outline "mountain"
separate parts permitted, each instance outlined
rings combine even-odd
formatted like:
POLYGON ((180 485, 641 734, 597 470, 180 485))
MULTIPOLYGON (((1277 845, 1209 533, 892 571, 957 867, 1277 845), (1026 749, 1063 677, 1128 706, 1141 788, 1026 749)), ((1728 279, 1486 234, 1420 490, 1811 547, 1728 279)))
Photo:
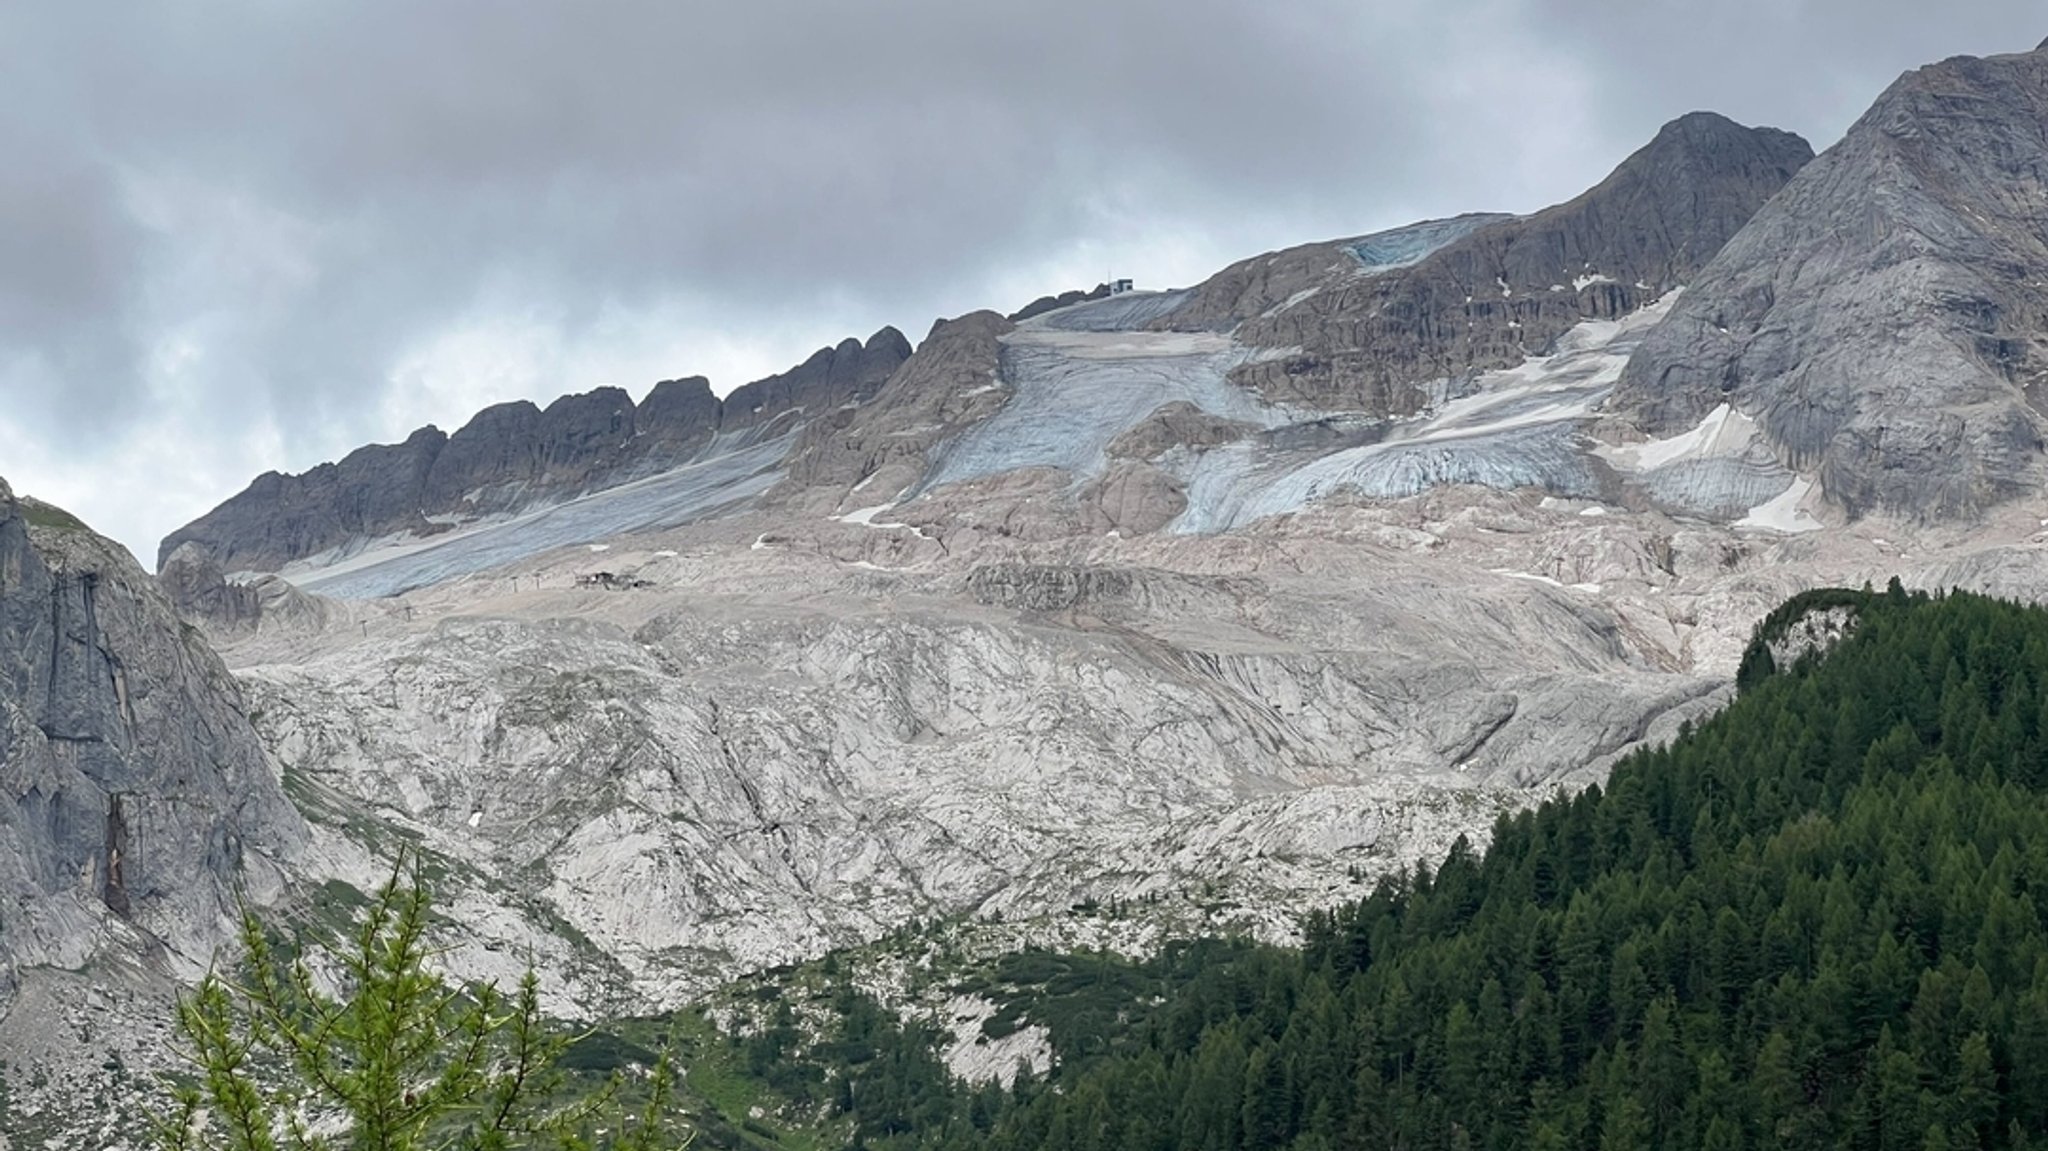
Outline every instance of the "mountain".
POLYGON ((1604 354, 1624 355, 1638 328, 1592 331, 1594 325, 1636 316, 1690 278, 1812 154, 1798 137, 1698 113, 1676 120, 1585 195, 1526 218, 1477 214, 1251 258, 1186 291, 1135 293, 1075 304, 1006 324, 980 316, 971 334, 954 330, 938 355, 988 374, 904 378, 830 428, 809 428, 791 477, 809 485, 811 507, 863 485, 932 507, 906 512, 935 534, 995 519, 999 530, 1031 536, 1221 530, 1299 508, 1332 490, 1395 498, 1444 484, 1473 483, 1737 515, 1783 491, 1791 475, 1768 466, 1710 485, 1642 481, 1585 457, 1577 432, 1610 385, 1604 354), (1515 415, 1503 440, 1476 435, 1522 401, 1505 393, 1434 427, 1403 422, 1443 412, 1448 401, 1530 382, 1497 375, 1534 357, 1552 361, 1558 387, 1574 387, 1581 405, 1554 407, 1544 430, 1515 415))
POLYGON ((240 688, 196 632, 181 625, 166 596, 121 550, 48 505, 20 501, 0 482, 0 654, 0 754, 17 804, 0 809, 0 878, 10 907, 0 958, 10 964, 77 966, 97 949, 99 928, 122 924, 164 948, 186 969, 204 964, 235 889, 276 884, 273 861, 303 840, 304 828, 282 791, 246 718, 240 688))
MULTIPOLYGON (((667 474, 678 483, 602 510, 590 504, 519 535, 541 547, 730 511, 768 493, 768 506, 834 507, 856 484, 908 495, 1031 467, 1055 467, 1082 484, 1055 521, 1012 525, 1029 533, 1205 527, 1218 517, 1189 506, 1188 491, 1205 485, 1193 467, 1158 467, 1157 456, 1178 445, 1198 452, 1284 430, 1276 455, 1298 464, 1383 438, 1385 429, 1330 429, 1329 419, 1408 417, 1473 388, 1475 375, 1548 353, 1578 324, 1629 316, 1687 280, 1812 154, 1798 137, 1698 113, 1673 122, 1584 196, 1529 217, 1469 216, 1246 260, 1190 291, 1109 296, 1105 289, 1037 301, 1008 319, 982 312, 937 325, 917 355, 894 329, 819 353, 799 368, 713 402, 701 380, 661 383, 638 409, 616 388, 560 399, 543 412, 524 402, 488 408, 452 437, 424 428, 400 445, 369 447, 296 478, 273 474, 162 542, 160 562, 185 543, 199 544, 225 571, 277 569, 291 563, 461 534, 464 527, 528 514, 667 474)), ((1539 459, 1431 470, 1419 482, 1539 482, 1581 497, 1611 488, 1596 469, 1552 460, 1560 449, 1546 445, 1539 459)), ((470 541, 442 553, 476 552, 479 558, 434 564, 434 579, 511 556, 470 541)), ((1226 523, 1267 509, 1241 494, 1226 523)), ((350 579, 352 594, 414 581, 350 579)), ((1412 472, 1398 452, 1375 468, 1412 472)))
POLYGON ((2044 386, 2048 386, 2048 288, 2040 271, 2048 261, 2048 51, 1945 61, 1907 74, 1888 89, 1837 145, 1801 173, 1726 246, 1630 362, 1613 405, 1654 435, 1684 432, 1725 404, 1753 419, 1785 465, 1816 477, 1828 501, 1851 517, 1887 512, 1925 518, 1964 516, 2039 492, 2048 472, 2043 457, 2044 386))
POLYGON ((278 899, 309 840, 309 830, 284 793, 250 721, 242 689, 195 629, 181 624, 167 597, 121 547, 96 535, 62 510, 18 497, 0 480, 0 796, 0 1075, 0 1131, 27 1136, 27 1119, 7 1106, 28 1107, 32 1092, 63 1102, 102 1096, 127 1068, 138 1074, 162 1060, 160 1026, 174 980, 195 978, 213 963, 216 946, 228 938, 240 899, 266 904, 278 899))
POLYGON ((1472 215, 1352 241, 1298 248, 1233 264, 1196 288, 1188 302, 1159 322, 1176 329, 1233 330, 1246 346, 1288 350, 1237 368, 1232 379, 1272 401, 1323 410, 1361 410, 1386 417, 1416 414, 1431 405, 1435 380, 1519 364, 1583 321, 1619 318, 1688 283, 1814 154, 1802 138, 1771 128, 1747 128, 1712 113, 1694 113, 1671 122, 1598 185, 1573 200, 1524 218, 1472 215))
MULTIPOLYGON (((256 730, 312 824, 317 858, 301 869, 341 899, 402 839, 441 873, 450 971, 504 978, 512 956, 533 956, 560 1013, 593 1020, 677 1007, 733 977, 848 947, 872 948, 881 988, 910 923, 939 921, 954 949, 982 956, 1032 946, 1152 953, 1175 936, 1230 931, 1298 941, 1302 912, 1343 905, 1464 837, 1482 847, 1497 818, 1604 779, 1618 759, 1668 741, 1726 705, 1755 624, 1809 587, 1886 584, 2048 597, 2048 508, 2037 495, 1848 516, 1841 474, 1791 450, 1762 386, 1700 392, 1673 341, 1709 322, 1734 266, 1765 267, 1809 241, 1783 229, 1838 202, 1888 205, 1920 179, 1895 163, 1841 177, 1865 130, 1812 163, 1796 138, 1697 114, 1677 120, 1584 196, 1527 217, 1465 216, 1253 258, 1192 289, 1055 295, 1010 315, 981 310, 935 324, 921 343, 872 340, 832 384, 737 393, 712 410, 695 384, 569 405, 602 434, 550 455, 531 411, 502 413, 383 473, 405 479, 374 517, 334 479, 269 480, 168 541, 161 581, 238 676, 256 730), (672 456, 628 450, 654 424, 679 428, 672 456), (466 435, 457 482, 430 482, 466 435)), ((2019 134, 1951 157, 1950 184, 2032 212, 2019 134)), ((999 1075, 1044 1035, 989 1048, 967 1033, 993 1005, 922 1003, 953 1036, 956 1071, 999 1075)), ((1767 316, 1746 346, 1831 349, 1832 304, 1767 316)), ((1887 419, 1995 419, 1999 408, 1944 408, 1965 376, 1924 379, 1925 411, 1887 419)), ((1803 266, 1815 293, 1868 270, 1817 254, 1803 266)), ((1803 280, 1757 289, 1764 301, 1802 298, 1803 280)), ((1954 461, 1920 458, 1933 492, 1954 461)))
POLYGON ((395 445, 372 445, 296 477, 267 472, 234 498, 163 540, 158 565, 187 542, 201 546, 224 570, 268 570, 386 536, 432 537, 472 520, 545 506, 693 463, 729 458, 786 435, 806 410, 814 414, 869 397, 911 353, 907 341, 894 328, 883 328, 865 343, 851 339, 819 351, 791 371, 746 385, 719 401, 702 377, 663 381, 637 406, 621 388, 605 388, 560 398, 543 410, 524 400, 483 409, 452 437, 429 425, 395 445))
MULTIPOLYGON (((1749 622, 1821 570, 1786 554, 1793 542, 1664 518, 1586 443, 1582 434, 1632 346, 1663 312, 1630 288, 1577 320, 1541 357, 1436 387, 1444 402, 1415 420, 1279 407, 1231 374, 1271 355, 1237 333, 1184 326, 1205 292, 1089 292, 942 322, 872 391, 787 414, 754 446, 423 537, 361 535, 277 579, 224 574, 256 551, 184 538, 162 575, 236 668, 287 778, 319 795, 319 820, 367 852, 392 828, 448 863, 453 891, 477 945, 463 961, 528 947, 581 1013, 670 1007, 735 974, 874 939, 910 919, 970 915, 1044 942, 1076 939, 1064 911, 1079 902, 1144 900, 1152 910, 1133 938, 1231 927, 1286 938, 1298 909, 1338 900, 1365 878, 1427 856, 1552 787, 1596 777, 1617 757, 1719 707, 1749 622), (1568 499, 1514 492, 1520 478, 1568 499), (1386 502, 1341 499, 1346 483, 1386 502)), ((1716 214, 1768 179, 1756 156, 1804 157, 1784 135, 1691 116, 1578 201, 1475 240, 1395 234, 1346 242, 1386 252, 1442 242, 1449 267, 1567 242, 1590 254, 1597 220, 1652 219, 1644 180, 1698 181, 1659 194, 1714 206, 1701 221, 1603 247, 1612 267, 1664 278, 1705 259, 1691 250, 1735 226, 1716 214)), ((1729 498, 1742 510, 1777 495, 1791 477, 1767 471, 1729 498)))
POLYGON ((528 445, 539 435, 464 429, 421 472, 420 508, 481 494, 425 536, 393 519, 342 527, 336 506, 301 480, 299 504, 253 489, 168 541, 163 580, 221 647, 288 777, 321 796, 319 821, 370 854, 394 827, 449 864, 481 962, 491 944, 534 949, 581 1011, 674 1005, 719 979, 869 939, 915 917, 998 918, 1040 942, 1070 939, 1076 902, 1146 900, 1138 934, 1242 927, 1285 938, 1299 909, 1479 835, 1501 810, 1598 778, 1617 757, 1721 706, 1750 625, 1786 594, 1904 572, 1915 582, 2036 590, 2034 524, 1938 538, 1829 527, 1748 415, 1654 439, 1610 401, 1626 367, 1720 247, 1808 164, 1798 138, 1700 113, 1676 120, 1585 195, 1528 217, 1468 216, 1242 261, 1196 288, 1047 297, 1009 317, 989 310, 937 323, 915 349, 874 339, 812 361, 818 384, 744 389, 718 406, 716 436, 662 471, 621 464, 649 412, 685 394, 665 384, 636 409, 616 395, 593 407, 618 414, 637 434, 557 457, 456 450, 456 443, 528 445), (319 521, 314 540, 279 550, 277 524, 319 521), (534 457, 583 461, 536 488, 534 457), (430 481, 446 459, 493 486, 430 481), (1271 395, 1290 357, 1320 364, 1271 395), (250 576, 290 554, 289 580, 250 576))

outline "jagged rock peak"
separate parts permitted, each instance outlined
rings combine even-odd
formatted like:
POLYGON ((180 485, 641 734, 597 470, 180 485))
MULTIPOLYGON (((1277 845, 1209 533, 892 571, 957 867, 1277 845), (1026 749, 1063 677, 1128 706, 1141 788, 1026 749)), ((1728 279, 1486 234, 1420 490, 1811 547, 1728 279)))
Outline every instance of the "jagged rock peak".
POLYGON ((1698 110, 1677 117, 1663 125, 1648 145, 1629 159, 1633 161, 1660 148, 1677 146, 1693 150, 1758 147, 1763 150, 1780 149, 1794 159, 1802 152, 1810 159, 1811 149, 1802 138, 1794 133, 1766 126, 1747 127, 1717 112, 1698 110))
POLYGON ((1852 517, 1883 509, 1924 516, 1965 515, 2041 487, 2043 427, 2035 396, 2048 375, 2048 290, 2034 273, 2048 263, 2048 54, 2037 52, 1985 58, 1957 57, 1907 73, 1889 88, 1838 144, 1800 174, 1731 241, 1629 363, 1612 405, 1658 435, 1691 427, 1725 401, 1758 421, 1785 464, 1818 477, 1827 499, 1852 517))
POLYGON ((695 458, 720 435, 780 436, 808 417, 871 396, 913 353, 907 338, 886 325, 864 342, 853 338, 819 350, 791 371, 745 385, 720 402, 702 376, 663 381, 637 406, 623 389, 608 386, 558 398, 543 408, 523 399, 486 407, 450 436, 429 425, 396 445, 370 445, 295 477, 271 471, 206 515, 174 532, 160 544, 159 566, 184 544, 197 544, 225 571, 264 570, 403 533, 422 538, 447 531, 454 521, 476 516, 511 513, 638 479, 695 458))
POLYGON ((1639 309, 1689 280, 1813 155, 1801 138, 1772 128, 1747 128, 1712 113, 1692 113, 1668 124, 1597 186, 1568 202, 1523 218, 1475 214, 1332 244, 1316 244, 1238 263, 1197 288, 1190 303, 1162 321, 1167 327, 1234 331, 1244 344, 1300 351, 1248 364, 1233 377, 1271 399, 1325 409, 1361 410, 1379 416, 1410 416, 1430 402, 1432 380, 1520 363, 1584 320, 1613 318, 1639 309))
POLYGON ((1015 327, 1013 322, 994 312, 985 310, 934 322, 923 342, 892 376, 888 389, 857 408, 839 407, 808 424, 787 459, 787 477, 770 497, 781 502, 823 499, 835 508, 840 494, 865 480, 880 490, 906 491, 924 475, 933 447, 960 428, 986 418, 1003 405, 1008 392, 988 385, 996 378, 1000 338, 1015 327))

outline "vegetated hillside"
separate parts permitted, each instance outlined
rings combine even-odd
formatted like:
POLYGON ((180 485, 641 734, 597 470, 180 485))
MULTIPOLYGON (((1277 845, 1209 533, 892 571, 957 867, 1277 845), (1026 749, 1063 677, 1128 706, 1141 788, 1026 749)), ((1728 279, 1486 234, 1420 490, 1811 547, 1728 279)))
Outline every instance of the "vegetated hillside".
MULTIPOLYGON (((1192 973, 1182 952, 1137 970, 1162 978, 1115 978, 1107 960, 1089 986, 1130 989, 1128 1014, 1095 1010, 1086 1036, 1052 1025, 1059 1066, 1011 1092, 946 1090, 935 1064, 862 1028, 860 1060, 844 1061, 838 1106, 854 1114, 857 1145, 1008 1148, 1746 1148, 2009 1148, 2048 1136, 2048 931, 2036 900, 2048 870, 2048 612, 1963 594, 1932 600, 1893 587, 1885 593, 1813 592, 1766 621, 1755 650, 1774 643, 1789 669, 1753 654, 1740 701, 1664 750, 1632 756, 1600 787, 1502 821, 1484 858, 1464 849, 1355 905, 1315 919, 1305 950, 1225 949, 1192 973), (1795 627, 1818 612, 1848 623, 1829 655, 1792 657, 1795 627)), ((1085 988, 1048 986, 999 1016, 1006 1028, 1071 1013, 1085 988)))

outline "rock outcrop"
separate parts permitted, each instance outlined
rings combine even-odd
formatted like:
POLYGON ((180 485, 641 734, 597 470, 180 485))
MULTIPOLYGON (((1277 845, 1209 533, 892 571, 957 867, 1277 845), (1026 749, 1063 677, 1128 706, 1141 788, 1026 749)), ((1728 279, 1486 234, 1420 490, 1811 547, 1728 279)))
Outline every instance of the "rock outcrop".
POLYGON ((187 542, 164 559, 157 574, 157 581, 181 616, 212 628, 231 631, 254 627, 261 619, 261 598, 253 587, 228 581, 218 563, 199 544, 187 542))
POLYGON ((195 630, 181 625, 166 597, 124 550, 46 508, 28 513, 0 481, 0 902, 5 908, 5 930, 0 935, 0 982, 24 967, 80 968, 112 944, 171 962, 171 969, 188 973, 206 965, 230 925, 236 890, 264 898, 279 888, 273 861, 292 854, 306 835, 241 708, 238 685, 195 630))
POLYGON ((1630 362, 1612 407, 1659 433, 1689 428, 1724 401, 1755 418, 1786 464, 1818 475, 1825 497, 1852 517, 1883 509, 1926 517, 1969 515, 2044 483, 2042 406, 2048 397, 2048 198, 2048 50, 2026 54, 1953 59, 1909 73, 1894 84, 1833 148, 1806 169, 1727 246, 1630 362))
POLYGON ((1043 314, 1079 303, 1106 298, 1111 294, 1109 285, 1105 283, 1086 291, 1075 289, 1053 296, 1042 296, 1006 318, 1013 322, 1020 322, 1043 314))
POLYGON ((240 494, 162 541, 159 565, 186 543, 196 544, 226 571, 274 570, 297 560, 401 534, 425 538, 473 517, 515 512, 628 482, 690 461, 718 436, 775 435, 849 402, 869 399, 912 353, 904 336, 886 327, 864 342, 852 339, 819 351, 791 371, 740 387, 720 402, 702 376, 662 382, 637 407, 625 391, 611 386, 557 399, 544 410, 526 400, 486 407, 451 437, 429 425, 397 445, 370 445, 298 476, 265 473, 240 494))
POLYGON ((807 495, 836 503, 842 495, 870 506, 888 503, 925 476, 934 447, 962 428, 979 422, 1002 408, 1010 393, 999 377, 1000 340, 1016 325, 992 311, 977 311, 955 319, 938 321, 887 389, 860 407, 840 407, 807 424, 788 460, 788 480, 773 494, 777 500, 799 500, 807 495), (846 494, 859 484, 866 497, 846 494))
POLYGON ((1525 217, 1467 216, 1334 244, 1316 244, 1239 262, 1201 284, 1190 302, 1160 323, 1176 329, 1230 330, 1247 346, 1298 350, 1240 367, 1233 377, 1272 401, 1385 416, 1414 414, 1436 399, 1431 382, 1520 363, 1584 320, 1624 316, 1692 279, 1753 214, 1813 156, 1810 147, 1796 135, 1768 128, 1746 128, 1715 114, 1695 113, 1671 122, 1600 184, 1570 202, 1525 217))

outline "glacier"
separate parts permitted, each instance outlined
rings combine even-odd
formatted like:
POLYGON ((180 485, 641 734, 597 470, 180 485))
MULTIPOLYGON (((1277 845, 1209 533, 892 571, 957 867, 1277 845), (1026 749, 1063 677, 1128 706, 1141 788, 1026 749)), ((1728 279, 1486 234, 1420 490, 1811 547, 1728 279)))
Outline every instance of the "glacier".
POLYGON ((945 485, 1026 468, 1047 467, 1065 470, 1079 483, 1106 470, 1109 444, 1162 406, 1184 401, 1206 413, 1271 429, 1299 420, 1300 415, 1269 405, 1228 381, 1229 371, 1257 354, 1221 334, 1145 330, 1144 325, 1169 314, 1185 300, 1186 292, 1134 293, 1076 305, 1026 321, 1003 340, 998 371, 1013 395, 998 413, 937 448, 930 468, 912 496, 945 485))
POLYGON ((779 466, 796 439, 792 430, 764 437, 758 428, 719 434, 692 462, 653 476, 506 519, 486 522, 441 537, 391 539, 339 562, 285 569, 281 574, 302 589, 340 598, 363 599, 385 597, 490 569, 557 547, 585 544, 633 531, 681 526, 745 504, 771 489, 783 476, 779 466))
MULTIPOLYGON (((1183 292, 1142 293, 1075 305, 1029 320, 1003 339, 997 374, 1012 394, 999 413, 938 446, 928 472, 903 498, 912 499, 946 485, 1028 468, 1062 470, 1075 488, 1106 474, 1113 441, 1161 408, 1177 402, 1245 426, 1242 438, 1213 447, 1176 446, 1154 461, 1180 484, 1187 505, 1167 527, 1176 534, 1223 533, 1268 517, 1298 512, 1340 493, 1393 500, 1450 485, 1539 490, 1564 499, 1625 499, 1626 490, 1675 513, 1734 521, 1780 497, 1794 480, 1749 417, 1723 406, 1695 428, 1668 439, 1623 445, 1599 444, 1587 434, 1637 345, 1680 297, 1680 289, 1623 318, 1582 323, 1521 365, 1430 385, 1439 399, 1428 411, 1408 419, 1378 420, 1355 413, 1308 411, 1274 405, 1229 381, 1231 371, 1258 356, 1287 355, 1287 349, 1253 351, 1224 333, 1150 330, 1185 301, 1183 292)), ((1445 226, 1478 227, 1492 218, 1467 218, 1369 237, 1371 260, 1404 258, 1445 240, 1445 226)))

